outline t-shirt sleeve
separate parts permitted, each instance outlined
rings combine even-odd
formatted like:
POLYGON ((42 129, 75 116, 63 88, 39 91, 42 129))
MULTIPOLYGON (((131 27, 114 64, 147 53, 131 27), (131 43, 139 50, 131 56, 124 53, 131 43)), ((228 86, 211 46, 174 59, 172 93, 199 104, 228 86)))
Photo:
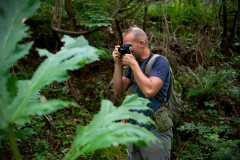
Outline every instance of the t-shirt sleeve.
POLYGON ((169 71, 169 62, 166 57, 162 56, 159 56, 153 61, 151 70, 149 76, 150 77, 152 76, 159 77, 164 83, 168 75, 169 71))
POLYGON ((124 76, 125 77, 131 80, 131 72, 132 70, 129 66, 126 73, 124 76))

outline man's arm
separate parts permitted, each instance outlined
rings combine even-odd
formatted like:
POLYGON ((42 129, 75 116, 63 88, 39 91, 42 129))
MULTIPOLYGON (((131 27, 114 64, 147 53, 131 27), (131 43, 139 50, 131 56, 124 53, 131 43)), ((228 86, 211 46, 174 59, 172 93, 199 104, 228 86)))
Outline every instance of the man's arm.
MULTIPOLYGON (((154 97, 161 88, 163 86, 165 78, 164 77, 166 76, 159 76, 163 73, 160 72, 163 70, 167 71, 169 69, 169 64, 167 60, 164 61, 164 63, 156 63, 156 66, 153 65, 153 67, 149 76, 150 76, 149 78, 145 76, 140 67, 136 61, 132 54, 125 54, 123 58, 122 57, 123 64, 130 66, 131 68, 139 88, 142 91, 146 98, 150 98, 154 97), (155 71, 153 72, 152 73, 154 67, 155 71), (152 74, 153 73, 155 74, 152 74)), ((169 72, 165 72, 167 73, 169 72)))
POLYGON ((112 54, 113 56, 113 58, 115 62, 115 66, 113 80, 113 86, 114 94, 117 95, 121 95, 129 88, 130 84, 130 79, 126 78, 127 77, 122 77, 121 62, 121 54, 118 53, 118 48, 121 46, 115 46, 115 48, 112 54))
POLYGON ((153 76, 149 77, 149 78, 145 76, 145 75, 140 68, 138 64, 139 63, 134 63, 131 67, 138 86, 145 96, 146 98, 150 98, 154 97, 161 88, 162 87, 164 82, 158 77, 153 76))
POLYGON ((116 64, 115 65, 113 80, 113 86, 114 94, 117 95, 121 95, 129 88, 130 84, 130 79, 126 78, 127 77, 122 77, 121 64, 120 65, 116 64))

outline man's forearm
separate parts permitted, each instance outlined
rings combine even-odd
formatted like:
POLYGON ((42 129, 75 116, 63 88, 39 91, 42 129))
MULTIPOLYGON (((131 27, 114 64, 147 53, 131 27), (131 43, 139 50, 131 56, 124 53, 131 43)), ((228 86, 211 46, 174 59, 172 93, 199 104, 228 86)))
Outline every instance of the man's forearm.
POLYGON ((113 86, 114 94, 117 95, 121 95, 123 91, 123 86, 122 77, 122 73, 121 64, 115 64, 114 74, 113 79, 113 86))

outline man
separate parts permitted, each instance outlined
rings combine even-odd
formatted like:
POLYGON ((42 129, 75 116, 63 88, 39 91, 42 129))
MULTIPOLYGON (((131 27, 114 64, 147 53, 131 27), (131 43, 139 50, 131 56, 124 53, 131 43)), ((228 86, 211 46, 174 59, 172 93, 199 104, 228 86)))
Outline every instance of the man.
MULTIPOLYGON (((118 48, 121 46, 115 46, 115 49, 112 54, 115 62, 115 65, 113 81, 113 90, 116 95, 121 95, 130 87, 131 81, 131 72, 133 72, 133 82, 137 82, 133 86, 133 93, 138 93, 138 89, 140 89, 139 97, 148 98, 152 103, 148 103, 148 107, 156 111, 162 103, 154 97, 160 89, 163 98, 166 103, 167 93, 170 81, 169 63, 167 59, 163 56, 158 56, 152 63, 150 72, 149 77, 146 77, 144 73, 145 68, 148 61, 152 56, 148 44, 147 36, 144 31, 139 28, 135 27, 131 27, 123 32, 123 44, 130 44, 130 49, 134 52, 135 56, 132 54, 126 54, 122 56, 118 52, 118 48), (121 63, 129 67, 124 77, 122 77, 121 63)), ((172 136, 172 128, 164 132, 161 132, 153 125, 149 127, 145 124, 140 124, 141 128, 142 127, 148 128, 152 133, 166 144, 168 152, 163 145, 159 143, 155 144, 152 143, 151 146, 137 148, 133 143, 129 143, 128 147, 128 151, 130 155, 128 155, 128 160, 165 160, 170 159, 170 155, 172 136)), ((146 111, 137 111, 141 113, 148 116, 152 113, 151 109, 146 111)), ((130 123, 137 125, 136 121, 131 119, 130 123)))

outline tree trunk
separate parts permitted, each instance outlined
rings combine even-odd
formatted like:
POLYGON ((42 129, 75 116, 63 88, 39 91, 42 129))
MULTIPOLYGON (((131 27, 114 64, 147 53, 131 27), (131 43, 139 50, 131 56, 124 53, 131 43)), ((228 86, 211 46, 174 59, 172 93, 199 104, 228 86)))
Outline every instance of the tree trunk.
MULTIPOLYGON (((53 13, 52 22, 52 27, 56 25, 57 28, 61 29, 62 13, 62 0, 55 0, 55 8, 53 13)), ((59 45, 62 46, 62 42, 59 40, 62 39, 62 34, 60 33, 56 33, 54 30, 53 32, 54 36, 56 39, 59 45)))
POLYGON ((118 21, 116 20, 115 19, 116 24, 119 34, 121 41, 121 47, 123 45, 123 41, 122 32, 118 21))
POLYGON ((69 31, 75 31, 76 21, 74 18, 75 12, 71 5, 72 0, 65 0, 65 8, 69 18, 69 31))
MULTIPOLYGON (((223 7, 223 11, 224 27, 223 36, 221 45, 222 53, 224 56, 232 44, 233 41, 237 31, 238 23, 240 16, 240 0, 238 0, 238 9, 236 13, 235 14, 233 25, 233 30, 232 28, 231 34, 229 38, 227 38, 227 9, 225 4, 223 7)), ((223 4, 225 1, 226 0, 222 0, 223 4)))
POLYGON ((144 20, 143 31, 146 32, 147 24, 148 11, 148 7, 146 3, 145 8, 144 20))
POLYGON ((227 10, 225 0, 222 0, 223 5, 224 3, 223 8, 223 34, 222 39, 221 46, 223 53, 222 51, 223 55, 225 52, 224 53, 225 48, 225 44, 227 39, 227 27, 228 29, 227 22, 227 10))
POLYGON ((230 46, 231 46, 237 31, 238 23, 240 16, 240 0, 238 0, 238 9, 236 13, 235 14, 233 25, 233 28, 230 36, 225 47, 226 47, 226 50, 228 50, 230 46))

